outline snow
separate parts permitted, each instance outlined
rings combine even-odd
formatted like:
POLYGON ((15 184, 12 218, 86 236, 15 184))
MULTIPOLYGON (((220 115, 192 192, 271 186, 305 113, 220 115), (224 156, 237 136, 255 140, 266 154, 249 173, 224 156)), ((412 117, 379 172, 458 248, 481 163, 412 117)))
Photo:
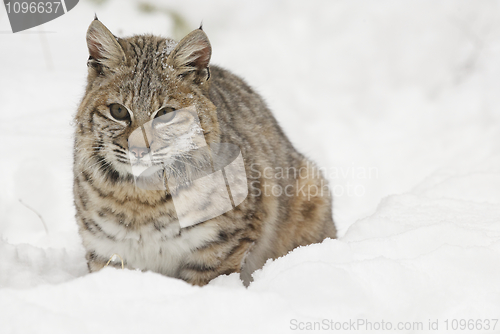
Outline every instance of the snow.
MULTIPOLYGON (((392 323, 393 328, 376 332, 417 333, 446 332, 445 319, 499 319, 500 309, 500 17, 500 2, 432 1, 407 2, 391 1, 205 1, 186 0, 175 4, 151 0, 162 10, 151 13, 139 11, 137 1, 87 1, 81 2, 66 15, 23 33, 12 34, 4 11, 0 10, 0 69, 0 263, 0 333, 169 333, 291 333, 311 325, 350 322, 392 323), (202 288, 153 273, 107 268, 97 273, 88 274, 72 206, 72 118, 84 91, 87 56, 84 33, 95 15, 118 36, 149 32, 168 36, 175 31, 172 10, 184 17, 187 25, 195 30, 201 22, 213 46, 213 61, 243 76, 266 100, 295 146, 328 171, 334 194, 334 215, 340 238, 297 249, 284 257, 268 263, 254 275, 254 281, 247 290, 236 275, 221 276, 202 288), (398 322, 406 325, 421 322, 422 329, 396 329, 398 322), (439 330, 428 326, 438 320, 439 330)), ((493 330, 467 330, 459 332, 500 332, 500 324, 493 330)), ((362 326, 353 332, 375 332, 362 326)))

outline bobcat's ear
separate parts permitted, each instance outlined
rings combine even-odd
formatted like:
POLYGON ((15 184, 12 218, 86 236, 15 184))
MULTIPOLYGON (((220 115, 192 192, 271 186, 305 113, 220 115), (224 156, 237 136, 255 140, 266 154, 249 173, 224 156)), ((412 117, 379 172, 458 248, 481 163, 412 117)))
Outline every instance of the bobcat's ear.
POLYGON ((125 61, 125 54, 116 37, 96 18, 90 25, 87 31, 86 39, 90 57, 88 64, 102 72, 102 66, 112 69, 117 67, 125 61))
POLYGON ((178 75, 187 76, 193 74, 198 81, 204 81, 209 79, 210 73, 208 67, 211 56, 211 46, 207 36, 203 30, 200 28, 190 33, 180 41, 174 50, 170 54, 167 59, 167 64, 171 65, 178 75))

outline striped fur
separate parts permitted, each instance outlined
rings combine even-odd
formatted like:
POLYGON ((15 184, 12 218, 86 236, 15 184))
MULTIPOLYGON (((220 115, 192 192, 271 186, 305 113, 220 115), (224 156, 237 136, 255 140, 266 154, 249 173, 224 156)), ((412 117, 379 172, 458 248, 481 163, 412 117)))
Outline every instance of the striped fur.
POLYGON ((76 116, 74 156, 74 197, 77 223, 87 254, 88 267, 91 272, 101 269, 113 254, 121 255, 127 268, 150 270, 181 279, 196 285, 203 285, 219 275, 239 272, 246 285, 251 281, 251 273, 262 266, 267 259, 281 257, 297 246, 320 242, 326 237, 335 238, 336 233, 332 218, 330 193, 326 190, 319 195, 308 191, 312 185, 325 190, 326 182, 314 166, 295 150, 260 97, 241 79, 221 68, 208 65, 211 49, 205 34, 201 29, 195 30, 180 42, 149 35, 134 36, 129 38, 116 38, 96 19, 89 28, 87 39, 90 54, 87 89, 76 116), (240 147, 244 160, 249 190, 249 196, 234 209, 220 216, 187 228, 180 228, 171 196, 167 190, 146 190, 136 187, 131 172, 127 139, 134 130, 152 119, 154 112, 167 105, 178 109, 195 105, 206 143, 231 143, 240 147), (113 102, 125 106, 131 113, 131 121, 117 121, 110 116, 109 107, 113 102), (291 173, 285 177, 274 173, 279 169, 301 171, 303 176, 291 173), (272 194, 269 189, 287 189, 286 194, 272 194))

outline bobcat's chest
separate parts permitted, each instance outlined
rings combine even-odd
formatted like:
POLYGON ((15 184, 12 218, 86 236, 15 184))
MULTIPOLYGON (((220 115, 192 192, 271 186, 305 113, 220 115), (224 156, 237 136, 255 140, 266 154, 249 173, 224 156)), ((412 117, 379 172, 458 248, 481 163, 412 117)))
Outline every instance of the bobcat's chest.
MULTIPOLYGON (((93 236, 92 244, 96 252, 104 258, 110 258, 113 254, 117 254, 122 258, 129 269, 149 270, 170 276, 175 276, 180 266, 188 255, 216 237, 217 231, 215 227, 201 225, 187 229, 181 229, 177 221, 166 224, 155 224, 154 220, 133 230, 126 226, 104 217, 95 217, 96 224, 101 228, 105 237, 97 235, 93 236)), ((160 217, 156 221, 166 220, 166 217, 160 217)))

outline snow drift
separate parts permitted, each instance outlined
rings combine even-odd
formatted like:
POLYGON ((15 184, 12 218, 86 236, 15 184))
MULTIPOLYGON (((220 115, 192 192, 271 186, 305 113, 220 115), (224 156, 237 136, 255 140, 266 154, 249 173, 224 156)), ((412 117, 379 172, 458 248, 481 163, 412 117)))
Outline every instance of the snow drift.
MULTIPOLYGON (((152 1, 159 9, 152 12, 139 11, 138 2, 110 0, 102 3, 83 1, 65 16, 34 29, 32 33, 2 34, 0 93, 0 333, 167 333, 285 333, 301 331, 386 332, 454 332, 464 319, 475 323, 461 332, 499 332, 500 293, 500 13, 498 2, 428 1, 413 3, 391 1, 369 2, 294 1, 208 2, 185 1, 174 4, 152 1), (164 15, 168 8, 181 13, 194 30, 201 20, 214 48, 213 61, 239 74, 266 97, 274 113, 296 146, 326 169, 335 188, 334 215, 340 238, 297 249, 284 257, 268 263, 254 275, 254 282, 246 290, 236 274, 221 276, 202 288, 153 273, 108 268, 88 275, 72 207, 72 116, 82 95, 86 71, 85 31, 96 11, 103 22, 119 35, 148 32, 167 35, 175 29, 172 17, 164 15)), ((0 15, 0 30, 9 31, 6 15, 0 15)))

